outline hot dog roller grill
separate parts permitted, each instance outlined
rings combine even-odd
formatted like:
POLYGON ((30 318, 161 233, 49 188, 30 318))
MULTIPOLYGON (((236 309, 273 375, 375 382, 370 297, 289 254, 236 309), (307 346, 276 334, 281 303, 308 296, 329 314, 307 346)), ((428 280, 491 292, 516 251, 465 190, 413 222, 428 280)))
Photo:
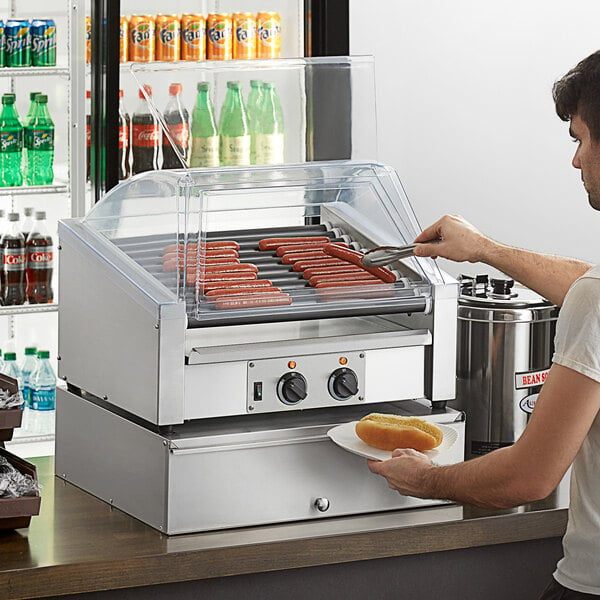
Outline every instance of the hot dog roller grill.
POLYGON ((411 257, 389 265, 398 281, 388 285, 318 290, 272 251, 258 250, 259 240, 278 237, 326 237, 359 250, 411 242, 420 229, 395 170, 381 164, 338 161, 284 166, 153 172, 139 175, 115 187, 83 218, 59 223, 60 253, 59 375, 68 385, 58 393, 56 432, 56 474, 167 534, 171 534, 425 506, 441 502, 400 496, 368 471, 365 460, 337 446, 326 435, 330 428, 376 411, 419 416, 457 428, 459 439, 437 462, 458 462, 464 457, 463 415, 445 406, 455 393, 457 283, 440 271, 433 260, 411 257), (290 297, 289 305, 218 307, 202 288, 204 261, 193 255, 217 240, 239 243, 239 261, 257 266, 259 279, 269 280, 290 297), (167 247, 178 248, 182 268, 164 272, 163 255, 167 247))

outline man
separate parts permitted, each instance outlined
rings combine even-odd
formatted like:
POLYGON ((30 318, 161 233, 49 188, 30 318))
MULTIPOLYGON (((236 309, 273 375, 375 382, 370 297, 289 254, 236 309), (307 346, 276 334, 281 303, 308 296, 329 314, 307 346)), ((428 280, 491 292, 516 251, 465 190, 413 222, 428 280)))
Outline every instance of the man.
MULTIPOLYGON (((437 467, 424 454, 408 449, 395 449, 391 459, 383 462, 369 461, 371 471, 386 478, 390 487, 405 495, 448 499, 487 508, 507 508, 544 498, 551 493, 572 463, 569 521, 563 542, 564 556, 559 562, 552 581, 540 599, 600 598, 600 268, 577 260, 535 253, 506 246, 489 239, 459 216, 445 216, 421 233, 414 241, 421 242, 441 238, 440 244, 422 244, 414 251, 417 256, 440 256, 456 261, 484 262, 507 274, 561 307, 557 326, 553 364, 525 431, 514 445, 456 465, 437 467)), ((572 165, 579 170, 592 207, 600 211, 600 51, 586 58, 554 85, 553 94, 557 113, 562 120, 570 122, 570 133, 577 145, 572 165)))

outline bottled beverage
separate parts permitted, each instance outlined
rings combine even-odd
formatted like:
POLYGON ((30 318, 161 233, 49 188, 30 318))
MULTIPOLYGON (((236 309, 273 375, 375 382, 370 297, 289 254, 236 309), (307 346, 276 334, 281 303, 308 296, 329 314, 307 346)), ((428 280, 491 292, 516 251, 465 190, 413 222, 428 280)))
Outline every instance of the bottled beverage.
POLYGON ((23 119, 24 135, 24 150, 23 173, 25 181, 27 181, 28 171, 28 162, 29 164, 28 154, 32 145, 31 140, 32 136, 31 131, 31 125, 33 121, 35 112, 37 108, 36 98, 42 92, 31 92, 29 96, 30 100, 28 111, 24 120, 23 119))
POLYGON ((87 89, 86 94, 85 112, 86 128, 86 181, 90 182, 91 154, 91 91, 87 89))
POLYGON ((2 264, 2 298, 4 306, 15 305, 22 305, 25 301, 25 241, 20 230, 18 213, 8 213, 9 225, 7 230, 3 235, 0 241, 0 248, 2 252, 3 259, 2 264))
POLYGON ((20 186, 24 183, 21 169, 23 145, 23 128, 21 124, 15 104, 15 94, 4 94, 2 97, 2 111, 0 114, 0 186, 20 186))
POLYGON ((197 87, 198 94, 192 117, 192 147, 190 161, 190 167, 219 167, 219 138, 212 101, 210 94, 210 86, 209 82, 198 82, 197 87))
POLYGON ((52 276, 53 270, 53 240, 47 230, 45 223, 46 211, 37 211, 35 215, 35 221, 32 229, 27 238, 25 243, 27 259, 26 264, 26 297, 28 302, 32 304, 45 304, 53 302, 52 276))
POLYGON ((181 97, 182 85, 179 83, 172 83, 169 88, 169 100, 165 108, 164 114, 164 118, 167 130, 172 140, 175 144, 177 152, 181 155, 181 160, 175 151, 168 137, 163 133, 162 143, 163 157, 163 169, 177 169, 187 166, 188 162, 189 132, 189 115, 187 109, 182 106, 181 97))
POLYGON ((31 139, 31 147, 27 153, 27 184, 32 185, 48 185, 52 184, 54 177, 53 169, 54 147, 54 124, 50 115, 47 104, 48 100, 47 95, 43 94, 38 94, 35 100, 37 105, 30 125, 31 139))
POLYGON ((249 93, 247 103, 247 109, 251 138, 251 164, 256 164, 256 139, 258 119, 258 113, 262 97, 262 80, 251 80, 250 83, 251 88, 249 93))
POLYGON ((262 98, 259 106, 255 140, 256 150, 256 164, 263 165, 283 164, 284 160, 284 127, 283 114, 279 98, 275 90, 274 84, 269 82, 264 82, 262 92, 262 98))
POLYGON ((49 351, 45 350, 41 350, 37 352, 38 360, 35 368, 30 376, 31 388, 31 408, 35 410, 52 410, 55 408, 56 396, 56 377, 52 367, 49 361, 49 351))
POLYGON ((4 355, 4 362, 3 369, 2 373, 16 379, 19 383, 20 379, 20 371, 16 361, 16 352, 6 352, 4 355))
POLYGON ((24 216, 24 220, 21 226, 21 232, 25 240, 26 240, 33 227, 33 221, 32 216, 35 210, 31 207, 27 207, 23 209, 24 216))
POLYGON ((119 180, 127 179, 131 175, 130 158, 130 132, 131 126, 130 117, 125 108, 123 102, 123 90, 119 90, 119 180))
POLYGON ((242 95, 240 81, 228 81, 227 86, 227 93, 221 111, 219 124, 220 142, 220 163, 224 166, 250 165, 250 133, 246 109, 242 95))
MULTIPOLYGON (((139 90, 140 102, 132 117, 132 173, 135 174, 151 170, 155 170, 159 168, 158 160, 159 154, 160 133, 158 120, 152 113, 142 90, 139 90)), ((152 88, 147 85, 144 88, 149 98, 152 98, 152 88)))
POLYGON ((37 349, 34 347, 26 347, 24 350, 24 358, 20 365, 19 364, 20 376, 19 387, 22 393, 25 402, 25 406, 31 408, 31 375, 37 364, 37 349))

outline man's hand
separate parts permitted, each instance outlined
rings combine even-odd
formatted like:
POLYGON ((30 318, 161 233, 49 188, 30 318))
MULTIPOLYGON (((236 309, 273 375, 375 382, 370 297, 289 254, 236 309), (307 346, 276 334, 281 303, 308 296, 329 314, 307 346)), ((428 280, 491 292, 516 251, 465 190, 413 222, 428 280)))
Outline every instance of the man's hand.
POLYGON ((487 249, 493 242, 460 216, 456 215, 445 215, 435 223, 426 228, 414 241, 424 244, 415 248, 414 253, 417 256, 438 258, 438 256, 458 262, 477 262, 484 261, 487 249), (427 245, 426 241, 440 239, 442 241, 434 245, 427 245))
POLYGON ((423 498, 430 497, 427 482, 427 475, 436 468, 427 456, 413 449, 397 449, 392 452, 392 458, 385 461, 368 460, 368 465, 371 472, 381 475, 386 479, 390 488, 406 495, 423 498))

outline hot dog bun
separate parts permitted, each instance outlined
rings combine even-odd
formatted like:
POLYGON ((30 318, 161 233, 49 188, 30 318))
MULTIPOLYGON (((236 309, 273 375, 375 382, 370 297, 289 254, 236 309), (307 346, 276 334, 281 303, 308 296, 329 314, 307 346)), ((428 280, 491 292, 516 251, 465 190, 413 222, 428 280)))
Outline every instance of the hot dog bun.
POLYGON ((427 451, 439 446, 443 438, 443 433, 439 427, 425 420, 415 417, 404 417, 390 414, 372 413, 360 419, 356 425, 356 433, 360 439, 369 445, 379 449, 391 451, 397 448, 412 448, 419 451, 427 451))

